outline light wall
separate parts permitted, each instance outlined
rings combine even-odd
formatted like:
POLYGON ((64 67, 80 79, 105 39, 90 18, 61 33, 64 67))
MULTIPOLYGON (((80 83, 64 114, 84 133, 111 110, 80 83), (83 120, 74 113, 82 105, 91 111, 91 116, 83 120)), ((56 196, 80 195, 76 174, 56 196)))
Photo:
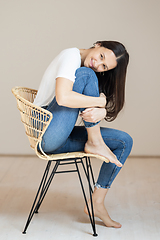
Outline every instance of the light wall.
POLYGON ((134 138, 134 144, 132 155, 160 155, 159 137, 160 135, 160 99, 159 95, 160 87, 159 61, 160 49, 160 34, 159 27, 160 17, 159 13, 160 5, 160 1, 154 0, 91 0, 23 0, 6 0, 0 2, 0 16, 1 38, 0 45, 1 49, 0 58, 1 62, 0 67, 0 76, 1 86, 0 91, 1 113, 1 141, 0 154, 28 154, 33 153, 29 146, 27 138, 24 135, 24 129, 20 120, 20 116, 16 106, 16 101, 11 92, 11 88, 15 86, 24 86, 37 89, 45 69, 55 56, 62 50, 69 47, 88 48, 97 40, 115 40, 123 42, 130 54, 130 63, 128 69, 126 91, 126 103, 124 109, 116 120, 112 123, 103 122, 102 126, 112 127, 127 131, 134 138))

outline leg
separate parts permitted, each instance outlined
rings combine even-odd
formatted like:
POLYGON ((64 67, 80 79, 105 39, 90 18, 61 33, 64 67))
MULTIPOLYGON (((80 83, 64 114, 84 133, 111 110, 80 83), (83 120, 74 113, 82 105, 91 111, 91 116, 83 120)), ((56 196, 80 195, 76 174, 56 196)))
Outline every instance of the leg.
MULTIPOLYGON (((116 166, 114 163, 105 163, 105 161, 102 165, 93 195, 93 200, 95 216, 99 217, 104 223, 106 226, 111 227, 111 226, 117 228, 121 227, 121 224, 114 221, 110 218, 107 211, 104 206, 104 200, 107 193, 113 181, 119 172, 121 168, 116 166)), ((119 161, 123 164, 124 164, 131 150, 133 142, 131 137, 126 133, 125 132, 113 129, 105 128, 101 128, 101 131, 102 137, 105 143, 116 156, 119 161)), ((84 127, 80 126, 76 126, 73 130, 65 144, 62 148, 60 148, 58 153, 63 152, 65 152, 67 148, 68 150, 69 151, 82 151, 84 148, 85 144, 87 140, 87 131, 84 127)), ((84 211, 88 214, 87 208, 85 207, 84 211)), ((89 200, 89 204, 90 206, 90 202, 89 200)))
MULTIPOLYGON (((108 164, 104 162, 102 165, 93 195, 92 196, 93 201, 94 205, 95 216, 99 217, 104 223, 106 226, 111 227, 120 228, 121 224, 112 220, 109 216, 107 210, 105 209, 104 202, 105 197, 112 183, 119 172, 121 168, 117 167, 116 165, 112 163, 108 163, 108 164)), ((117 157, 118 160, 123 164, 124 164, 131 150, 133 142, 132 139, 127 133, 120 131, 112 129, 105 128, 101 128, 102 137, 107 145, 113 152, 117 157)), ((86 214, 87 212, 86 206, 84 210, 86 214)))
MULTIPOLYGON (((62 146, 64 145, 71 132, 73 129, 77 119, 78 115, 80 109, 64 107, 58 105, 55 98, 54 98, 47 108, 53 115, 54 116, 48 128, 43 137, 42 143, 42 147, 44 151, 49 153, 53 153, 57 150, 62 146)), ((73 91, 75 91, 82 94, 90 96, 99 97, 98 80, 96 76, 96 75, 92 69, 84 67, 77 69, 75 82, 73 86, 73 91)), ((98 123, 89 123, 85 122, 85 125, 90 127, 95 125, 98 123)))
MULTIPOLYGON (((133 143, 133 141, 129 134, 125 133, 125 132, 114 129, 105 128, 101 128, 101 133, 104 140, 106 144, 110 149, 116 156, 119 161, 123 164, 124 164, 131 151, 133 143)), ((106 188, 110 188, 112 183, 119 172, 121 168, 117 167, 116 165, 109 162, 109 163, 106 164, 105 161, 102 165, 97 182, 97 186, 99 187, 106 188)))
MULTIPOLYGON (((92 195, 92 199, 94 208, 94 213, 95 217, 96 217, 100 218, 107 227, 121 228, 122 225, 119 223, 111 219, 105 207, 104 202, 106 195, 108 191, 108 189, 100 188, 96 188, 96 186, 92 195)), ((86 207, 85 205, 84 211, 88 216, 88 211, 86 207)), ((90 200, 89 199, 88 204, 90 207, 91 205, 90 200)))
MULTIPOLYGON (((88 139, 85 145, 84 151, 87 152, 93 153, 105 156, 110 162, 114 163, 119 167, 123 166, 122 165, 117 159, 117 157, 112 153, 103 140, 100 129, 100 127, 99 123, 93 124, 95 123, 91 123, 84 121, 85 126, 87 130, 88 135, 88 139)), ((98 80, 94 72, 90 69, 87 70, 88 74, 88 77, 92 78, 92 85, 93 89, 92 96, 99 96, 98 80)), ((72 88, 78 92, 80 90, 81 93, 91 96, 91 88, 90 90, 91 85, 90 84, 86 84, 84 90, 83 88, 83 92, 81 88, 78 89, 75 89, 78 87, 72 88)), ((80 73, 83 80, 83 75, 85 74, 86 70, 86 68, 82 68, 82 71, 77 73, 76 77, 78 77, 80 73), (84 74, 83 72, 84 70, 84 74)), ((81 111, 84 109, 80 109, 81 111)))

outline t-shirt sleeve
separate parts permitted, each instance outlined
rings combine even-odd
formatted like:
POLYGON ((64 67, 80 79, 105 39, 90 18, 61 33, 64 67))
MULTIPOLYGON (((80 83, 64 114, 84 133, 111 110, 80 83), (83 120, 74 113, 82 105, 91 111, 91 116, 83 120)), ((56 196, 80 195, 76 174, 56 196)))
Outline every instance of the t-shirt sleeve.
POLYGON ((81 59, 79 49, 75 48, 70 48, 72 49, 67 49, 61 52, 61 53, 58 60, 58 65, 56 74, 56 78, 61 77, 68 79, 74 82, 75 80, 75 73, 78 67, 79 68, 81 64, 81 59))

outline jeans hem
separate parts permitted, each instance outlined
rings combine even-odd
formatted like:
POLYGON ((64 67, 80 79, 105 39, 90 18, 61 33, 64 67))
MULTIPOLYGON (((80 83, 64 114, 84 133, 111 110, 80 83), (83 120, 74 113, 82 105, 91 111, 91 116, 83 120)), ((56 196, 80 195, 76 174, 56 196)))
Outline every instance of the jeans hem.
POLYGON ((95 126, 101 122, 99 121, 95 123, 90 123, 89 125, 87 122, 87 126, 85 123, 84 121, 85 127, 86 128, 90 128, 95 126))
POLYGON ((103 186, 97 183, 93 186, 97 188, 97 189, 101 188, 105 189, 109 189, 111 187, 109 186, 103 186))

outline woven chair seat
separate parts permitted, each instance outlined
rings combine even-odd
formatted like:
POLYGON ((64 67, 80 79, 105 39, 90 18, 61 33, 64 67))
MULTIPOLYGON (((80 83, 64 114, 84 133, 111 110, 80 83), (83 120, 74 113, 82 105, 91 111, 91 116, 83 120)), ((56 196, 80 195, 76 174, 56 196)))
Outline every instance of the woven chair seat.
POLYGON ((80 152, 72 152, 57 154, 48 154, 45 156, 38 151, 36 153, 39 158, 46 160, 50 160, 67 159, 77 158, 88 157, 86 156, 90 157, 94 157, 106 162, 107 162, 107 159, 105 157, 98 155, 90 153, 80 152))

